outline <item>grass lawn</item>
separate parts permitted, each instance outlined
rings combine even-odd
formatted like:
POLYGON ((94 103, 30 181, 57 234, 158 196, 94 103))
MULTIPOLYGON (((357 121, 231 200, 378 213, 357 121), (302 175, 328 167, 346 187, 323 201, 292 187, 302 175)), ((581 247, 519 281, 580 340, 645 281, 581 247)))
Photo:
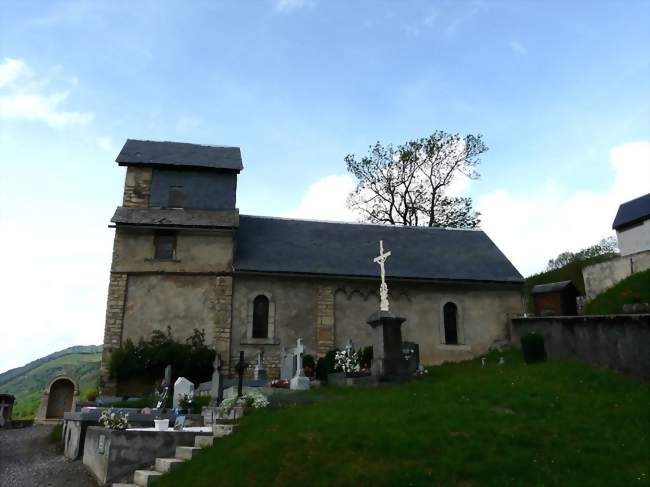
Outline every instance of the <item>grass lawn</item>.
POLYGON ((322 388, 309 393, 332 395, 334 400, 283 408, 254 411, 243 418, 240 432, 217 441, 213 447, 164 477, 155 485, 179 487, 249 485, 389 485, 514 486, 533 485, 602 486, 648 485, 650 417, 650 387, 634 379, 575 363, 559 362, 525 365, 518 351, 506 353, 506 366, 496 365, 499 355, 489 355, 489 366, 482 370, 479 360, 431 368, 427 378, 405 385, 366 389, 322 388))
POLYGON ((622 309, 624 302, 632 302, 626 294, 632 293, 636 293, 638 302, 646 303, 650 301, 650 270, 637 273, 630 276, 596 297, 586 305, 586 314, 619 314, 623 313, 622 309))

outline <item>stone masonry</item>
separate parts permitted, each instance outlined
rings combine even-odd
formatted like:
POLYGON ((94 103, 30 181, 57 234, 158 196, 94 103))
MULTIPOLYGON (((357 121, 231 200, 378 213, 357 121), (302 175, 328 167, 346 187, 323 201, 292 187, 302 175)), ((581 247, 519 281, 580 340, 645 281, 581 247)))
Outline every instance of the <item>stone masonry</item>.
POLYGON ((109 381, 109 366, 112 350, 120 347, 121 343, 125 304, 128 280, 127 274, 117 273, 111 273, 110 277, 107 303, 105 332, 103 346, 100 376, 100 380, 103 394, 115 394, 115 384, 109 381))
POLYGON ((140 208, 145 208, 149 205, 150 190, 152 175, 152 169, 149 167, 129 167, 126 174, 123 201, 123 207, 140 208))
POLYGON ((317 321, 316 326, 317 344, 317 348, 319 356, 324 356, 330 350, 334 348, 335 344, 335 306, 334 288, 331 286, 319 286, 317 297, 317 321))
POLYGON ((230 369, 230 354, 232 311, 232 297, 233 281, 232 276, 217 276, 216 281, 215 300, 214 304, 215 314, 214 335, 216 351, 227 361, 224 365, 227 371, 230 369))

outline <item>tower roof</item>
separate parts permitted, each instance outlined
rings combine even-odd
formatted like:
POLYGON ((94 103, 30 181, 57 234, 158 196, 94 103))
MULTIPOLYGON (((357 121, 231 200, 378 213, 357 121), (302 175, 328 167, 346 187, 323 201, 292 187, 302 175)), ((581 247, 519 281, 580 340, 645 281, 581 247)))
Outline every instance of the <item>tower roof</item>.
POLYGON ((204 145, 174 142, 141 140, 128 139, 115 160, 121 165, 150 166, 170 166, 214 169, 240 172, 243 168, 240 148, 236 147, 209 145, 204 145))

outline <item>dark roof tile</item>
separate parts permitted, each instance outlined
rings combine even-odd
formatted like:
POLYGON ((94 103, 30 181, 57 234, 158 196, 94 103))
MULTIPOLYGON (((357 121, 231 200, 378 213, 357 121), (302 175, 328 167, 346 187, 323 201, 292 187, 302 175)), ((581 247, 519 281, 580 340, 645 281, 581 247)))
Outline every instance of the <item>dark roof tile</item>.
POLYGON ((618 209, 616 216, 612 225, 612 228, 617 230, 625 226, 634 224, 650 218, 650 192, 648 194, 621 204, 618 209))

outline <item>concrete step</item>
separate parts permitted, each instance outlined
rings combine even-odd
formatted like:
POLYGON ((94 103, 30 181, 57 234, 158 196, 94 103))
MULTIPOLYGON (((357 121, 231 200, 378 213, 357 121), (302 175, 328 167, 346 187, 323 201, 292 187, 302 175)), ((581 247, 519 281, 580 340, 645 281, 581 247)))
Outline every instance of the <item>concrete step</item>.
POLYGON ((175 458, 182 460, 189 460, 193 458, 193 456, 202 451, 202 449, 197 447, 185 446, 181 446, 176 448, 175 458))
POLYGON ((162 476, 162 473, 157 471, 151 470, 136 470, 134 473, 134 483, 138 486, 143 487, 147 487, 154 484, 155 480, 162 476))
POLYGON ((235 424, 214 424, 213 427, 213 436, 218 437, 216 438, 226 436, 231 434, 239 429, 239 425, 235 424))
POLYGON ((126 483, 114 483, 113 482, 112 487, 137 487, 137 485, 136 484, 126 483))
POLYGON ((195 447, 202 448, 211 447, 213 444, 215 437, 213 436, 204 436, 198 435, 196 436, 195 437, 195 447))
POLYGON ((157 458, 155 464, 155 470, 162 473, 166 473, 177 467, 182 464, 185 460, 174 458, 157 458))

